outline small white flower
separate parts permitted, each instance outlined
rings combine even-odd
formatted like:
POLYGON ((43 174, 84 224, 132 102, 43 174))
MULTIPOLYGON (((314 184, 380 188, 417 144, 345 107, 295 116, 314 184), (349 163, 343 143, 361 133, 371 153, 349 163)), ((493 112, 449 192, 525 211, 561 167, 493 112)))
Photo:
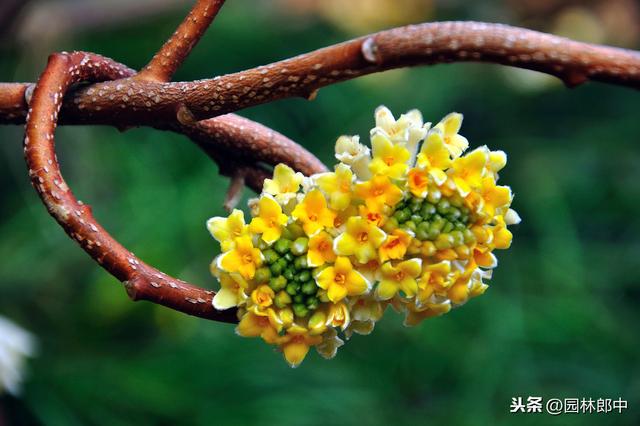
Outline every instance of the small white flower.
POLYGON ((357 178, 361 180, 368 180, 371 176, 368 165, 371 159, 369 148, 359 142, 359 136, 343 136, 338 137, 335 147, 335 157, 341 162, 351 167, 352 171, 356 174, 357 178))
POLYGON ((21 385, 25 367, 25 358, 33 356, 35 352, 35 342, 32 335, 15 324, 0 316, 0 393, 7 392, 16 395, 20 392, 21 385))

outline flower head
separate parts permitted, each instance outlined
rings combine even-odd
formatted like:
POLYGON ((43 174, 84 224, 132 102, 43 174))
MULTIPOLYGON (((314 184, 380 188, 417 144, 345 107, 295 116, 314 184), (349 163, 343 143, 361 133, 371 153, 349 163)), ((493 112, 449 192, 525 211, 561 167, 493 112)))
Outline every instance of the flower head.
POLYGON ((405 325, 414 325, 425 319, 443 314, 484 293, 498 261, 494 250, 509 248, 513 237, 509 226, 520 222, 520 217, 511 207, 513 196, 509 187, 498 185, 499 173, 506 163, 506 154, 483 147, 465 154, 469 142, 458 134, 463 116, 455 113, 447 116, 431 130, 418 110, 412 110, 396 119, 388 108, 380 107, 375 112, 376 125, 370 133, 374 154, 354 136, 341 136, 336 143, 336 157, 340 162, 333 171, 305 177, 284 165, 275 166, 273 178, 265 180, 262 195, 249 201, 251 220, 247 226, 241 210, 235 210, 226 218, 213 218, 206 224, 224 252, 211 264, 211 272, 220 281, 220 288, 211 301, 216 310, 237 307, 239 323, 236 329, 239 335, 259 338, 279 349, 290 366, 298 366, 313 346, 324 357, 329 358, 354 334, 370 334, 388 306, 405 313, 405 325))

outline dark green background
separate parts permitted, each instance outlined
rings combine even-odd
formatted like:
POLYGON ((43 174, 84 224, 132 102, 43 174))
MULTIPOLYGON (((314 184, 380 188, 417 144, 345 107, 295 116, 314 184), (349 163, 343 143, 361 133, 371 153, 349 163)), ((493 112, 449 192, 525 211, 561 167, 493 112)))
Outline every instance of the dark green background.
MULTIPOLYGON (((322 89, 316 101, 285 100, 241 112, 245 115, 285 133, 332 165, 332 146, 341 133, 366 135, 373 122, 373 109, 383 103, 398 113, 419 107, 427 120, 436 121, 452 110, 465 113, 463 132, 473 145, 506 150, 510 160, 500 179, 515 191, 514 205, 524 221, 515 229, 512 249, 498 253, 500 264, 486 294, 445 316, 427 321, 417 328, 404 328, 398 315, 389 311, 370 337, 356 336, 329 362, 312 352, 299 369, 290 369, 279 355, 261 341, 236 337, 232 326, 187 317, 157 306, 129 301, 120 284, 91 261, 50 218, 29 184, 22 157, 21 126, 0 127, 0 312, 37 334, 41 350, 32 362, 21 402, 4 401, 48 425, 206 425, 461 424, 638 424, 640 392, 639 271, 640 241, 640 95, 635 91, 602 84, 587 84, 571 91, 557 84, 532 92, 509 83, 503 68, 491 65, 455 64, 390 72, 322 89), (627 413, 559 416, 508 414, 512 396, 621 398, 629 400, 627 413)), ((58 130, 58 152, 65 175, 78 197, 93 206, 96 217, 124 244, 144 260, 186 280, 216 288, 207 266, 219 249, 203 225, 210 216, 225 214, 221 206, 227 179, 217 176, 217 167, 183 136, 142 128, 122 133, 107 127, 65 127, 58 130)), ((231 1, 175 78, 188 81, 260 65, 345 39, 349 36, 318 20, 293 25, 290 17, 254 12, 252 1, 231 1)), ((183 12, 113 28, 85 32, 44 45, 10 46, 1 51, 0 81, 34 81, 49 51, 78 49, 98 52, 139 69, 180 20, 183 12)), ((435 18, 478 18, 459 9, 456 15, 435 18)))

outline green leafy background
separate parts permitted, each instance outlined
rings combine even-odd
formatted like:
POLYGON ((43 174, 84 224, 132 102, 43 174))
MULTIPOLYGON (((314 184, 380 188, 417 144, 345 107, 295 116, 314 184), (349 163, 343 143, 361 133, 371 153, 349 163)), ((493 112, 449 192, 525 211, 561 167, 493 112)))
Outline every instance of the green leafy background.
MULTIPOLYGON (((332 145, 339 134, 366 134, 373 123, 373 109, 383 103, 398 113, 418 107, 431 122, 454 110, 465 113, 463 132, 474 146, 485 145, 508 152, 509 162, 500 181, 512 186, 523 223, 515 228, 512 249, 498 253, 500 263, 487 293, 455 311, 414 328, 404 328, 398 315, 389 311, 370 337, 356 336, 329 362, 312 353, 298 369, 290 369, 274 350, 260 341, 236 337, 232 326, 191 318, 145 302, 131 303, 119 283, 88 258, 49 217, 28 182, 22 156, 20 126, 0 127, 0 312, 32 331, 39 339, 39 353, 30 363, 22 398, 0 400, 8 413, 25 424, 78 425, 187 425, 480 424, 638 424, 640 393, 639 273, 640 197, 640 97, 636 91, 594 83, 569 91, 558 82, 533 91, 513 83, 514 74, 494 65, 456 64, 388 72, 322 89, 316 101, 286 100, 246 110, 242 114, 283 132, 332 165, 332 145), (512 396, 627 398, 630 408, 623 414, 563 415, 508 414, 512 396)), ((109 127, 61 127, 57 137, 59 157, 66 177, 79 198, 91 204, 98 219, 126 246, 147 261, 173 275, 216 289, 207 267, 219 248, 203 226, 208 217, 225 214, 221 206, 227 180, 217 175, 217 167, 182 136, 146 128, 121 133, 109 127)), ((272 13, 254 13, 251 1, 230 2, 175 78, 187 81, 247 68, 317 48, 350 37, 329 24, 314 20, 291 25, 292 18, 272 13)), ((0 81, 35 80, 49 51, 78 49, 99 52, 139 69, 180 20, 183 11, 112 28, 91 30, 26 50, 10 44, 1 50, 0 81)), ((475 18, 459 10, 453 18, 475 18)), ((519 78, 531 79, 534 73, 517 74, 519 78)))

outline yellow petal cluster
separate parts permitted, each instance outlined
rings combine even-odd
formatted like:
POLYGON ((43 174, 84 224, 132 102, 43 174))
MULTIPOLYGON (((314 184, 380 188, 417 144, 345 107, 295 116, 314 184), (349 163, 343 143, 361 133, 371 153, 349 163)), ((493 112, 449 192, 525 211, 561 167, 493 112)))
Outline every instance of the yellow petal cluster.
POLYGON ((278 348, 291 366, 299 365, 313 346, 325 358, 332 358, 341 345, 354 334, 369 334, 388 306, 405 313, 405 325, 416 325, 425 319, 444 314, 486 291, 493 269, 498 265, 494 249, 508 249, 513 235, 507 227, 520 222, 518 214, 510 208, 513 197, 510 187, 498 185, 499 172, 507 163, 506 153, 482 146, 466 154, 469 142, 460 133, 462 114, 452 112, 434 126, 424 122, 419 110, 412 110, 396 119, 385 106, 375 111, 375 127, 370 131, 371 149, 360 142, 359 136, 341 136, 336 143, 336 164, 334 171, 305 177, 282 163, 275 167, 273 179, 266 179, 259 198, 251 201, 251 220, 246 223, 243 211, 235 210, 226 218, 214 217, 207 222, 208 229, 220 245, 222 253, 213 260, 211 270, 222 286, 213 299, 215 309, 237 308, 239 322, 236 331, 240 336, 259 337, 278 348))

